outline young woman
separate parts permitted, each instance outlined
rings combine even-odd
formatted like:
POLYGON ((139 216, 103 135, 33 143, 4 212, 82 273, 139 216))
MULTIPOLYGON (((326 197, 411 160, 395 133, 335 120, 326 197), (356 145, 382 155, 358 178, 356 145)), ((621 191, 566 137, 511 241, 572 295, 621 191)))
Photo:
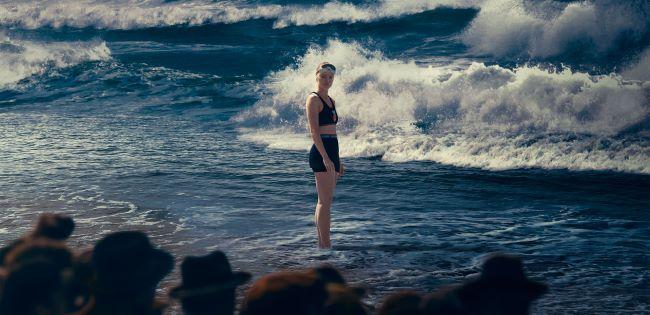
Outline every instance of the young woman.
POLYGON ((315 212, 315 220, 318 238, 319 248, 330 248, 330 211, 337 179, 342 176, 345 170, 339 159, 338 141, 336 135, 336 126, 338 119, 334 100, 327 94, 333 83, 336 69, 333 65, 327 62, 323 62, 316 68, 316 92, 310 92, 306 102, 306 111, 312 139, 314 143, 311 148, 309 156, 309 163, 315 175, 318 200, 315 212))

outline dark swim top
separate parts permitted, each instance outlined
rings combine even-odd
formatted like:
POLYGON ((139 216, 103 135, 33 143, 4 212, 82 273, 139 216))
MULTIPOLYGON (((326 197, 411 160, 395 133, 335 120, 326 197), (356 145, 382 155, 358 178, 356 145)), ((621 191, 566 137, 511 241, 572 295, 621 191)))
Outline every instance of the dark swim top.
POLYGON ((316 94, 323 104, 323 109, 319 113, 319 126, 330 125, 337 124, 338 120, 338 116, 336 112, 335 103, 332 99, 328 96, 332 104, 331 109, 329 106, 317 92, 311 92, 316 94))

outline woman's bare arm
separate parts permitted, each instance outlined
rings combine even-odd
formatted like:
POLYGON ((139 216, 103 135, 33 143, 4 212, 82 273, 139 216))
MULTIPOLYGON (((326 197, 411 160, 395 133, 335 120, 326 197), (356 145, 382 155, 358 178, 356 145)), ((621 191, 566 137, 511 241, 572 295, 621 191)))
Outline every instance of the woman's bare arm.
POLYGON ((320 134, 318 119, 318 115, 321 108, 317 96, 311 95, 307 98, 306 105, 306 112, 308 119, 309 126, 312 139, 317 149, 324 160, 324 163, 329 172, 331 163, 325 163, 327 161, 331 161, 324 147, 320 134))
POLYGON ((322 157, 328 157, 321 139, 320 134, 318 119, 318 115, 320 111, 320 105, 318 101, 316 101, 317 97, 311 95, 307 98, 306 105, 306 112, 308 119, 309 126, 312 139, 322 157))

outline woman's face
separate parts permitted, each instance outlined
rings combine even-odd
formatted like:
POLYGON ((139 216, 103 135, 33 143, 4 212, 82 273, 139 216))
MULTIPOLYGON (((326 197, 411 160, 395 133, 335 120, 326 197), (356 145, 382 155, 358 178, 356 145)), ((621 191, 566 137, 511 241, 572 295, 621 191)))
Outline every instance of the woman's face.
POLYGON ((317 75, 317 80, 319 87, 326 89, 328 89, 332 86, 334 79, 334 74, 328 71, 319 71, 317 75))

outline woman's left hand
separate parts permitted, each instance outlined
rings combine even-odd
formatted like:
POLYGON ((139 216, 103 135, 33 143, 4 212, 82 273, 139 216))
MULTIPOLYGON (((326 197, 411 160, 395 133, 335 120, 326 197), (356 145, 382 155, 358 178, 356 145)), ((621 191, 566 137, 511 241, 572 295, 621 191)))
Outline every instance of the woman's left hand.
POLYGON ((343 176, 345 172, 345 168, 344 164, 341 163, 340 166, 340 171, 338 173, 338 177, 339 177, 343 176))

